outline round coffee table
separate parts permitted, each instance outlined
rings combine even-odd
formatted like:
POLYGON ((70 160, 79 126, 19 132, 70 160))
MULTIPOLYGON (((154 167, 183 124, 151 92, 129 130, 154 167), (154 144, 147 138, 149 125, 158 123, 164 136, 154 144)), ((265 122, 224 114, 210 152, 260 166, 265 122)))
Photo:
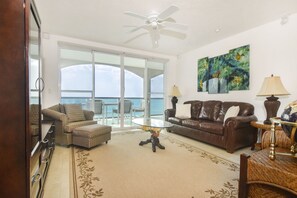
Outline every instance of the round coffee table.
POLYGON ((169 122, 161 120, 146 118, 136 118, 138 119, 133 119, 132 122, 136 124, 141 126, 143 130, 147 131, 151 133, 151 137, 148 139, 139 143, 140 146, 150 143, 152 143, 152 151, 155 152, 156 152, 156 147, 160 148, 161 149, 165 149, 165 147, 160 143, 159 136, 160 131, 165 128, 169 128, 173 126, 174 125, 169 122))

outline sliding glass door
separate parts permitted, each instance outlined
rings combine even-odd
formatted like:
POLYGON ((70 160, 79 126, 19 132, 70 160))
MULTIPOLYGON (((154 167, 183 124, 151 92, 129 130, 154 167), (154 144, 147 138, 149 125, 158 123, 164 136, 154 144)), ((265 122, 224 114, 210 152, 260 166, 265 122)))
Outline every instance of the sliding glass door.
POLYGON ((164 103, 164 91, 163 87, 164 75, 164 63, 137 57, 86 50, 66 48, 60 48, 60 54, 61 76, 61 103, 80 103, 84 109, 95 111, 95 118, 100 123, 117 127, 127 127, 132 126, 132 119, 140 117, 147 117, 162 118, 164 103))
POLYGON ((155 61, 147 61, 147 70, 148 92, 149 107, 149 111, 148 113, 149 117, 162 119, 163 118, 164 104, 164 63, 155 61))

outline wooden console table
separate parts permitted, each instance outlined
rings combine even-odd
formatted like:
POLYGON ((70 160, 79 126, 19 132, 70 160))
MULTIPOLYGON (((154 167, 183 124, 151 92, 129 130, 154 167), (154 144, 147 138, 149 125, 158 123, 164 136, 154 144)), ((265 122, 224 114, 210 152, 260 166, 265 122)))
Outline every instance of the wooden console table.
MULTIPOLYGON (((260 151, 256 152, 249 156, 242 154, 240 158, 240 170, 239 193, 239 198, 252 197, 297 197, 297 158, 290 157, 278 155, 276 160, 269 160, 269 148, 260 151)), ((289 152, 289 150, 281 148, 276 148, 276 151, 283 152, 289 152)))

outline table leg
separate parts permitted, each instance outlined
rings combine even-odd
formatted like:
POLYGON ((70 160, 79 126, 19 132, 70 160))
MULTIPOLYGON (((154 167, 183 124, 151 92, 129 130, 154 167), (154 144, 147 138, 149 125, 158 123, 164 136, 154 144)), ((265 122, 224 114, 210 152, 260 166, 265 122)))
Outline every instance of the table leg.
POLYGON ((155 133, 152 133, 151 137, 149 137, 151 138, 144 141, 142 141, 138 144, 141 146, 145 144, 152 143, 152 151, 155 152, 156 152, 156 147, 161 148, 159 149, 164 149, 166 148, 162 145, 161 144, 159 138, 158 139, 159 134, 155 133))

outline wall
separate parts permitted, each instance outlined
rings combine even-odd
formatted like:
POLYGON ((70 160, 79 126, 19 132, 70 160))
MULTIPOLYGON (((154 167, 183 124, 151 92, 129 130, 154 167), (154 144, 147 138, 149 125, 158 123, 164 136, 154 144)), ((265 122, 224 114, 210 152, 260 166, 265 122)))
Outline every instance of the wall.
MULTIPOLYGON (((145 51, 137 50, 116 46, 110 45, 94 42, 78 39, 62 36, 45 33, 43 33, 42 38, 42 54, 43 58, 42 61, 43 69, 42 73, 45 83, 45 88, 42 97, 42 103, 44 108, 54 105, 60 102, 60 77, 59 54, 59 43, 65 43, 82 47, 86 47, 90 49, 94 49, 107 51, 111 51, 121 53, 131 54, 144 56, 150 58, 154 58, 169 59, 168 63, 166 64, 165 73, 168 73, 168 70, 170 70, 170 75, 166 78, 164 87, 165 91, 170 89, 175 82, 176 71, 177 62, 177 58, 173 56, 169 56, 145 51)), ((169 105, 167 100, 165 106, 169 105)))
POLYGON ((226 101, 242 101, 252 103, 255 107, 255 113, 259 120, 263 120, 266 119, 266 111, 263 103, 265 98, 256 96, 259 91, 264 79, 272 74, 276 76, 280 76, 285 87, 291 95, 280 97, 281 105, 278 113, 279 117, 285 106, 290 102, 297 99, 297 80, 296 76, 297 60, 297 14, 289 16, 288 24, 282 25, 280 24, 280 20, 269 23, 225 39, 191 51, 180 55, 178 59, 178 67, 175 73, 178 74, 176 81, 182 95, 179 100, 179 102, 196 99, 201 100, 208 100, 210 99, 226 101), (231 49, 239 47, 248 44, 250 45, 250 89, 246 91, 231 91, 226 94, 212 94, 197 92, 197 60, 207 56, 212 57, 227 53, 231 49))

